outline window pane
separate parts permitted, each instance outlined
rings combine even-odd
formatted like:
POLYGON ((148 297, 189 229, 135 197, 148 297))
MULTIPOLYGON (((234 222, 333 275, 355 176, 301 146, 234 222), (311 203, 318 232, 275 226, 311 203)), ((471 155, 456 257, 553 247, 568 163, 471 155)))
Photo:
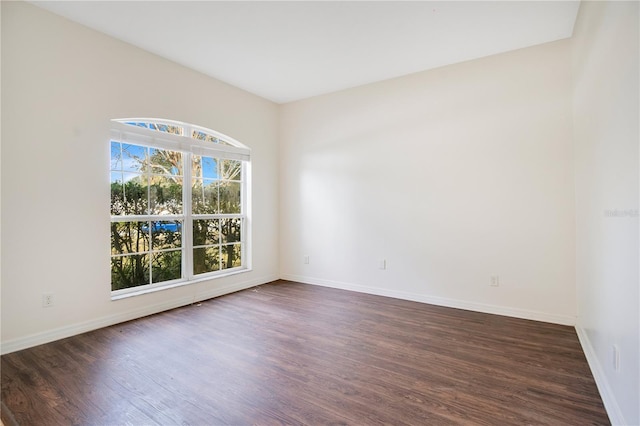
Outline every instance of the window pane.
POLYGON ((144 184, 148 181, 148 177, 146 175, 139 173, 126 172, 122 173, 122 182, 125 183, 132 181, 136 182, 140 184, 144 184))
POLYGON ((150 188, 150 214, 182 214, 182 188, 181 184, 177 183, 174 178, 166 176, 152 176, 151 178, 152 184, 150 188))
POLYGON ((121 144, 117 142, 111 141, 110 170, 121 170, 122 168, 121 145, 121 144))
POLYGON ((174 175, 182 175, 182 153, 173 151, 151 148, 150 151, 150 155, 151 173, 157 174, 174 175))
POLYGON ((221 179, 230 180, 242 180, 242 163, 241 161, 225 159, 221 159, 220 161, 221 179))
POLYGON ((141 184, 144 180, 142 175, 131 173, 127 173, 111 172, 111 215, 146 214, 147 208, 147 190, 145 185, 141 184))
POLYGON ((111 222, 111 250, 112 254, 118 254, 137 253, 144 252, 149 250, 149 226, 148 222, 111 222))
POLYGON ((241 266, 241 244, 231 244, 227 245, 222 245, 222 269, 227 269, 241 266))
POLYGON ((204 196, 202 183, 202 179, 192 179, 192 210, 194 214, 203 212, 204 207, 204 196))
POLYGON ((112 290, 116 290, 149 284, 149 266, 148 255, 144 254, 142 255, 118 256, 111 258, 111 274, 112 290))
POLYGON ((240 182, 231 182, 225 181, 220 183, 220 213, 225 214, 241 213, 241 198, 240 196, 241 186, 240 182))
POLYGON ((239 242, 241 239, 241 232, 242 222, 240 218, 231 218, 229 219, 222 219, 221 227, 222 235, 222 242, 225 243, 239 242))
POLYGON ((146 177, 142 175, 128 174, 124 173, 124 178, 126 182, 124 185, 124 205, 121 214, 126 215, 136 215, 147 214, 148 208, 148 189, 146 177))
POLYGON ((138 127, 146 128, 157 131, 179 135, 183 135, 183 130, 181 126, 160 123, 150 122, 137 122, 129 121, 123 123, 125 124, 138 127))
POLYGON ((152 246, 154 251, 173 248, 180 248, 182 245, 182 221, 157 221, 151 223, 152 246))
POLYGON ((201 156, 193 155, 192 158, 191 170, 192 178, 202 178, 202 169, 201 156))
POLYGON ((219 219, 215 219, 211 220, 193 220, 193 245, 196 246, 218 244, 220 231, 219 230, 219 219))
POLYGON ((137 172, 142 171, 143 166, 147 160, 147 148, 142 146, 135 145, 129 144, 122 144, 122 167, 124 171, 137 172))
POLYGON ((203 179, 193 179, 192 196, 192 210, 194 214, 212 214, 218 212, 218 181, 203 179))
POLYGON ((182 135, 182 127, 180 126, 171 125, 159 123, 149 123, 149 128, 155 130, 162 132, 169 133, 177 135, 182 135))
POLYGON ((149 126, 147 123, 141 122, 125 122, 124 124, 130 125, 133 126, 141 127, 145 128, 149 128, 149 126))
POLYGON ((152 257, 152 281, 154 283, 172 280, 181 278, 182 274, 182 253, 179 249, 174 251, 171 251, 158 253, 154 253, 152 257))
POLYGON ((218 171, 218 159, 210 157, 194 155, 192 162, 192 177, 202 178, 209 179, 218 179, 219 176, 218 171))
POLYGON ((209 134, 200 131, 194 130, 193 130, 192 134, 192 138, 199 140, 204 141, 215 143, 218 143, 217 138, 209 134))
POLYGON ((125 208, 124 190, 124 186, 122 182, 122 173, 111 173, 111 215, 119 215, 124 214, 125 208))
POLYGON ((197 248, 193 249, 193 270, 194 275, 220 270, 219 255, 219 251, 218 247, 208 247, 206 248, 197 248))
POLYGON ((218 160, 214 158, 208 157, 202 157, 201 164, 202 162, 202 177, 210 179, 218 179, 218 160))
POLYGON ((124 182, 123 178, 123 174, 120 172, 111 172, 110 175, 110 182, 113 183, 118 183, 122 184, 124 182))

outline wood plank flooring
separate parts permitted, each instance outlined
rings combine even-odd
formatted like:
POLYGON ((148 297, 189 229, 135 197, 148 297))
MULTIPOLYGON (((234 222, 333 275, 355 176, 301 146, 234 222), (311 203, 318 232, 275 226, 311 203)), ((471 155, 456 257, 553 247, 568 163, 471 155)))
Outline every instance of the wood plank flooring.
POLYGON ((486 425, 519 425, 528 424, 569 425, 610 424, 573 328, 472 312, 283 281, 270 284, 10 354, 1 357, 2 421, 7 425, 242 425, 261 424, 442 425, 453 424, 486 425))

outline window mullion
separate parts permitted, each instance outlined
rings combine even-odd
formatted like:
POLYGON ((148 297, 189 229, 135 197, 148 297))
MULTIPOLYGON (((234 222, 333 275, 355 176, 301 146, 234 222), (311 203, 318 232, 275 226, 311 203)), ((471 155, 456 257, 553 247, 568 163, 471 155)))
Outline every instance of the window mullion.
MULTIPOLYGON (((145 164, 145 168, 144 177, 146 181, 147 191, 147 216, 151 215, 152 210, 151 207, 151 161, 150 154, 151 156, 150 148, 146 146, 145 151, 145 156, 144 160, 145 164)), ((151 226, 151 221, 148 222, 149 230, 149 249, 148 260, 149 282, 146 284, 150 284, 154 283, 153 264, 153 234, 154 232, 151 226)))
POLYGON ((192 168, 193 154, 186 151, 183 155, 183 203, 184 223, 182 236, 183 238, 183 272, 182 276, 189 280, 193 279, 193 230, 192 207, 192 168))

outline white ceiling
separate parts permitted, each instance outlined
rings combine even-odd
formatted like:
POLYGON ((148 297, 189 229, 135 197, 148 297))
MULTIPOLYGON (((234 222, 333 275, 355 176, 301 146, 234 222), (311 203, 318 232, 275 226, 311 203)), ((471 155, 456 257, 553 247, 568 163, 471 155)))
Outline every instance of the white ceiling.
POLYGON ((310 1, 291 2, 135 1, 32 1, 36 5, 141 48, 278 103, 283 103, 525 47, 571 37, 580 1, 470 1, 429 2, 359 1, 348 2, 310 1))

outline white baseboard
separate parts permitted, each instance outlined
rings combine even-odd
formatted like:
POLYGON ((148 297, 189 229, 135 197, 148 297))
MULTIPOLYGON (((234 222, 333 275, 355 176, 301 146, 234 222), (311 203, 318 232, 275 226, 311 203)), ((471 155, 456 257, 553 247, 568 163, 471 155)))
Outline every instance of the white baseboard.
POLYGON ((576 332, 595 381, 606 410, 612 425, 626 425, 625 419, 614 395, 612 391, 601 364, 591 343, 587 333, 583 328, 576 326, 576 332))
MULTIPOLYGON (((169 300, 165 302, 129 311, 103 317, 50 330, 3 342, 1 346, 0 353, 5 354, 68 337, 101 328, 194 303, 234 292, 279 279, 274 275, 217 288, 198 294, 195 300, 192 296, 169 300)), ((575 317, 557 315, 541 312, 517 309, 460 300, 365 286, 355 284, 287 274, 283 274, 280 278, 292 281, 341 289, 419 302, 442 306, 513 317, 573 326, 575 322, 575 317)))
POLYGON ((111 315, 46 331, 7 341, 2 343, 0 352, 2 355, 46 343, 105 327, 187 305, 249 288, 277 280, 278 276, 273 275, 216 288, 197 294, 195 298, 191 296, 169 300, 161 303, 111 315))
POLYGON ((446 298, 379 288, 303 276, 288 274, 281 274, 282 279, 334 288, 413 301, 435 305, 492 314, 558 324, 571 326, 575 326, 576 322, 576 318, 572 316, 559 315, 542 312, 512 308, 455 299, 446 298))

